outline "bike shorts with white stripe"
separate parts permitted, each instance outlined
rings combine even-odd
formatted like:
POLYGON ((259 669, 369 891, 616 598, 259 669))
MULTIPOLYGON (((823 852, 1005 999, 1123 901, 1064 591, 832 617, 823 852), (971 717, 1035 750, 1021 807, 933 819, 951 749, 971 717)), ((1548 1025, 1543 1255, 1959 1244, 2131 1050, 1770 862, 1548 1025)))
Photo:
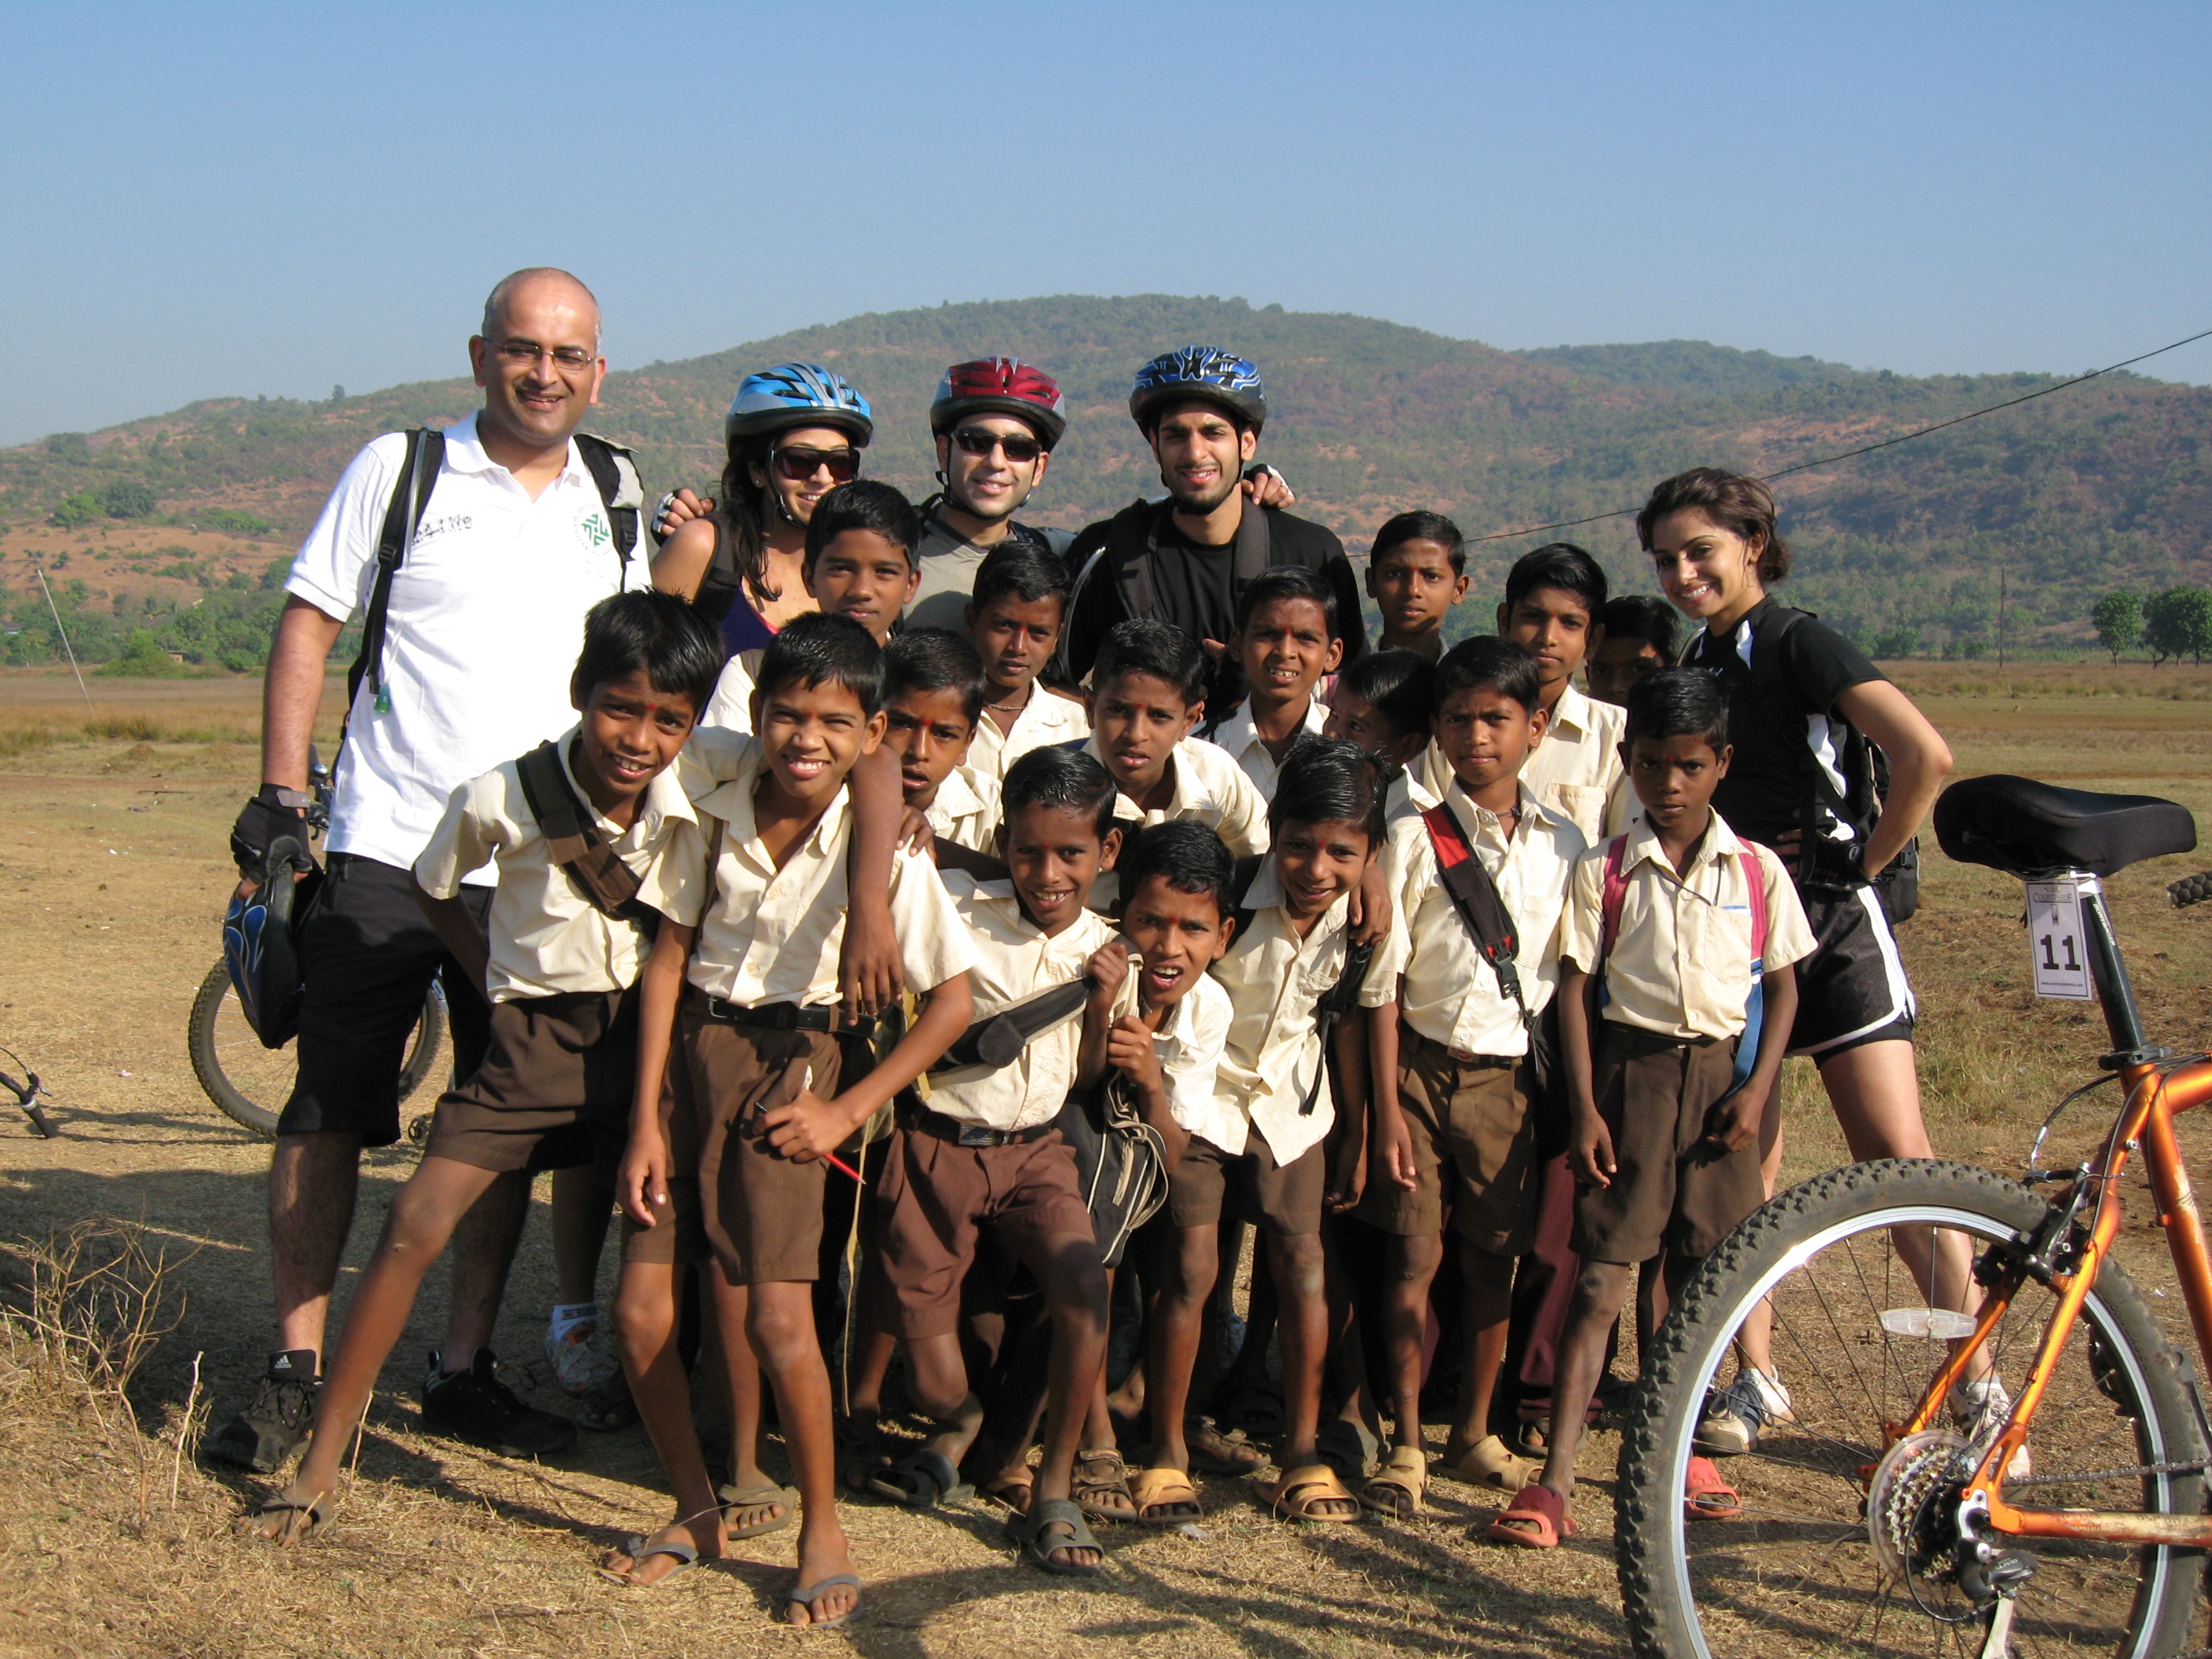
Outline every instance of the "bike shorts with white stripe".
POLYGON ((1801 890, 1801 896, 1816 945, 1812 955, 1796 964, 1798 1005, 1788 1052, 1820 1060, 1869 1042, 1912 1038, 1917 1004, 1909 984, 1892 926, 1873 887, 1845 891, 1801 890))

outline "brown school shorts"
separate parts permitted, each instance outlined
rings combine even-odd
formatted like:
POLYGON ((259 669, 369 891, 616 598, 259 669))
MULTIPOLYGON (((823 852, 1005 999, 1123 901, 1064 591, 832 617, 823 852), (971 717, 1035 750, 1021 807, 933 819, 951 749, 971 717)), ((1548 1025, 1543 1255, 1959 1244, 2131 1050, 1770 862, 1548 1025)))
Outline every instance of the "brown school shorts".
POLYGON ((500 1002, 490 1008, 489 1047, 475 1075, 441 1097, 425 1153, 499 1173, 566 1169, 602 1162, 611 1170, 625 1145, 636 1062, 637 1001, 635 988, 622 992, 562 994, 500 1002))
POLYGON ((1194 1135, 1170 1178, 1167 1210, 1172 1224, 1179 1228, 1218 1224, 1224 1216, 1262 1225, 1279 1236, 1294 1237, 1319 1231, 1327 1173, 1325 1140, 1312 1146, 1286 1165, 1278 1164, 1261 1133, 1249 1130, 1245 1152, 1235 1156, 1194 1135))
POLYGON ((878 1260, 890 1299, 876 1317, 892 1334, 908 1340, 946 1334, 959 1328, 963 1283, 975 1259, 979 1233, 986 1230, 1011 1254, 1026 1258, 1055 1234, 1091 1237, 1091 1219, 1080 1193, 1073 1152, 1056 1130, 1032 1141, 994 1146, 963 1146, 922 1129, 901 1126, 894 1132, 876 1194, 878 1260))
POLYGON ((673 1045, 665 1074, 659 1109, 660 1126, 668 1152, 668 1175, 665 1200, 651 1207, 655 1224, 642 1228, 623 1210, 620 1229, 623 1261, 677 1267, 704 1263, 713 1255, 703 1226, 697 1176, 700 1120, 694 1102, 690 1068, 680 1042, 673 1045))
POLYGON ((1583 1259, 1617 1263, 1641 1263, 1666 1251, 1689 1257, 1704 1256, 1764 1200, 1757 1141, 1732 1154, 1702 1143, 1709 1109, 1729 1090, 1734 1067, 1734 1044, 1725 1041, 1686 1042, 1601 1018, 1594 1057, 1593 1091, 1599 1112, 1612 1137, 1617 1170, 1608 1187, 1578 1191, 1571 1248, 1583 1259))
POLYGON ((705 1018, 702 998, 688 987, 678 1013, 678 1043, 687 1069, 700 1215, 705 1238, 730 1284, 746 1285, 817 1279, 827 1164, 820 1160, 796 1163, 776 1152, 759 1127, 763 1115, 793 1100, 807 1087, 825 1100, 839 1091, 841 1048, 830 1033, 736 1027, 705 1018))
POLYGON ((1500 1257, 1518 1257, 1533 1245, 1540 1170, 1529 1112, 1526 1060, 1487 1057, 1456 1060, 1449 1048, 1401 1024, 1400 1107, 1411 1135, 1416 1185, 1412 1192, 1398 1188, 1370 1166, 1358 1216, 1385 1232, 1401 1237, 1425 1237, 1443 1231, 1447 1200, 1453 1232, 1479 1250, 1500 1257))

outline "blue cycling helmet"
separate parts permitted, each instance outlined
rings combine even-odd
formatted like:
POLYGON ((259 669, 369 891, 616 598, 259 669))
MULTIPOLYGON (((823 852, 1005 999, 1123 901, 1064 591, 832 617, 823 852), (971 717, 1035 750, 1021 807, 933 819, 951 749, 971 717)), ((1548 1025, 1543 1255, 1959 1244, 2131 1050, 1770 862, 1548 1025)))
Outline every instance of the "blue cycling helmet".
POLYGON ((793 362, 748 376, 742 381, 726 417, 726 443, 765 435, 796 426, 829 425, 849 433, 856 447, 866 447, 872 435, 872 411, 866 399, 841 375, 815 364, 793 362))
POLYGON ((1153 411, 1165 404, 1200 398, 1220 404, 1256 432, 1263 426, 1267 412, 1263 382, 1256 365, 1219 348, 1193 344, 1158 356, 1139 369, 1129 398, 1130 414, 1142 430, 1151 430, 1153 411))

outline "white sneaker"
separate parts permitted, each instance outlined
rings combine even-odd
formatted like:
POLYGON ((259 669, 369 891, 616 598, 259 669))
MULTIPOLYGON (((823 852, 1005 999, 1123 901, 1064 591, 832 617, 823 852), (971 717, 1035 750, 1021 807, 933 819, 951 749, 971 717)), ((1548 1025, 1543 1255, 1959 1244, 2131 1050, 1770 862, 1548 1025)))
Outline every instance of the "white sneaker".
POLYGON ((571 1396, 582 1396, 611 1380, 619 1366, 602 1351, 596 1339, 599 1329, 596 1319, 578 1319, 564 1324, 549 1324, 544 1340, 545 1352, 559 1386, 571 1396))
MULTIPOLYGON (((1959 1384, 1953 1391, 1949 1405, 1954 1425, 1968 1438, 1970 1455, 1978 1462, 1997 1437, 2012 1411, 2014 1401, 1994 1370, 1982 1377, 1959 1384)), ((2005 1470, 2007 1480, 2025 1479, 2032 1471, 2032 1461, 2027 1446, 2023 1443, 2014 1452, 2005 1470)))
POLYGON ((1723 1456, 1742 1455, 1754 1449, 1767 1427, 1795 1421, 1789 1389, 1778 1377, 1747 1366, 1741 1367, 1728 1388, 1711 1393, 1696 1435, 1696 1449, 1708 1455, 1723 1456))

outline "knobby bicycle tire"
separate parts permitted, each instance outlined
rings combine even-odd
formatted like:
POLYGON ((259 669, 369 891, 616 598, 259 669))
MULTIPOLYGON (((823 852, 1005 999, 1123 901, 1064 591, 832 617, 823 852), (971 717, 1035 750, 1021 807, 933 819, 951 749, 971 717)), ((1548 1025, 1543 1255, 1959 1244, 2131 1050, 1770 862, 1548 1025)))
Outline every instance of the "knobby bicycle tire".
MULTIPOLYGON (((261 1048, 246 1024, 224 963, 217 961, 197 992, 188 1022, 188 1053, 194 1074, 209 1099, 234 1121, 258 1135, 273 1138, 295 1065, 293 1042, 274 1051, 261 1048)), ((420 1089, 438 1061, 445 1045, 448 1021, 441 989, 434 981, 409 1044, 398 1079, 398 1097, 402 1105, 420 1089)))
MULTIPOLYGON (((1881 1567, 1868 1535, 1865 1469, 1885 1457, 1885 1424, 1903 1422, 1942 1360, 1943 1344, 1878 1317, 1926 1304, 1896 1252, 1897 1230, 1945 1225, 1968 1235, 1975 1255, 2027 1236, 2048 1213, 2045 1202, 2021 1185, 1971 1165, 1929 1160, 1869 1163, 1832 1172, 1776 1197, 1706 1256, 1654 1341, 1624 1437, 1615 1524, 1620 1583, 1635 1650, 1662 1659, 1730 1659, 1802 1653, 1977 1654, 1986 1629, 1970 1597, 1944 1592, 1941 1533, 1922 1560, 1931 1571, 1894 1575, 1881 1567), (1794 1392, 1792 1421, 1767 1425, 1754 1450, 1721 1464, 1746 1506, 1736 1520, 1686 1519, 1681 1486, 1703 1407, 1747 1314, 1763 1299, 1772 1305, 1776 1368, 1794 1392)), ((2014 1499, 2035 1507, 2203 1512, 2205 1438, 2189 1364, 2166 1340, 2136 1287, 2108 1260, 2062 1353, 2027 1440, 2039 1483, 2014 1499)), ((2107 1654, 2154 1659, 2187 1649, 2203 1565, 2202 1552, 1996 1537, 1997 1547, 2025 1552, 2037 1568, 2014 1605, 2014 1654, 2107 1654)), ((2055 1297, 2030 1277, 1992 1333, 1987 1352, 2016 1387, 2039 1340, 2055 1297)), ((1915 1512, 1942 1520, 1942 1504, 1932 1501, 1915 1512)))

